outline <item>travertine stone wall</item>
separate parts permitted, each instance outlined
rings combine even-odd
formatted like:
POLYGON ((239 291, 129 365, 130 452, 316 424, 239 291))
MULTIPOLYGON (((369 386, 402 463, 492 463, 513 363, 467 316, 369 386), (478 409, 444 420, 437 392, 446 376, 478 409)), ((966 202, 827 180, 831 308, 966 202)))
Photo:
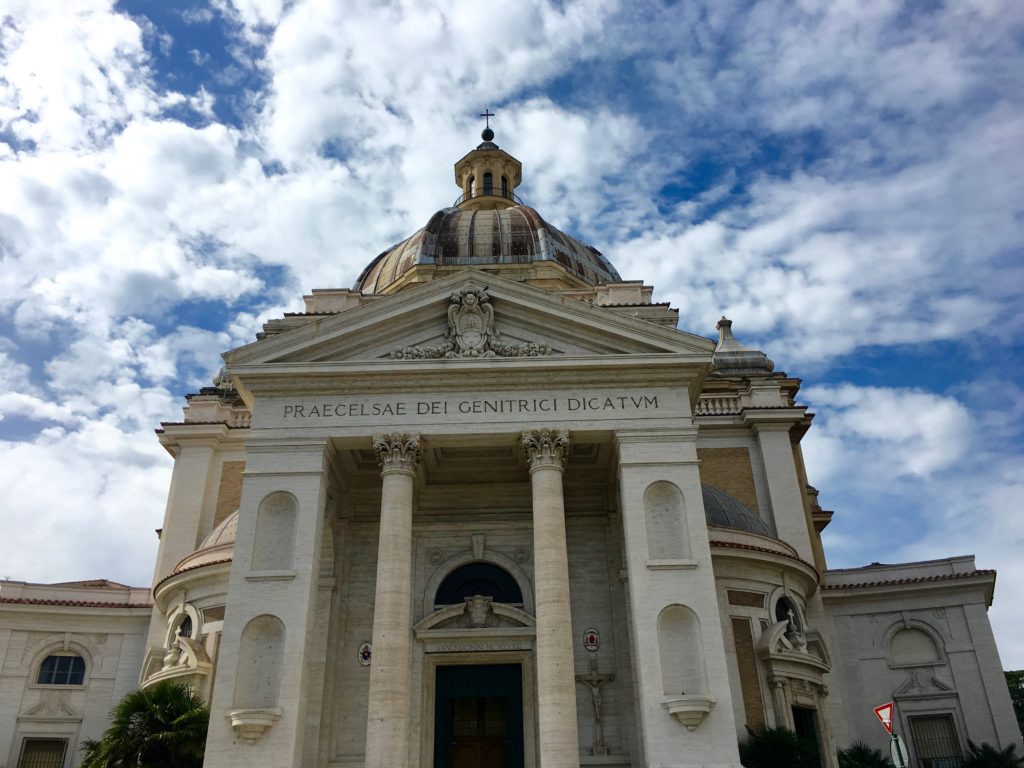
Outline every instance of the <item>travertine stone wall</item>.
POLYGON ((252 766, 257 753, 261 764, 288 766, 301 765, 306 735, 305 718, 309 697, 309 670, 316 645, 314 630, 318 596, 330 450, 324 442, 300 440, 293 442, 250 444, 235 548, 229 584, 227 608, 211 712, 210 727, 205 765, 213 767, 252 766), (262 615, 274 616, 286 627, 282 660, 282 675, 278 697, 277 718, 253 745, 243 742, 231 724, 237 710, 235 696, 242 643, 242 630, 254 619, 262 615), (257 525, 257 512, 265 498, 282 492, 295 498, 296 510, 293 569, 254 570, 252 561, 257 525))

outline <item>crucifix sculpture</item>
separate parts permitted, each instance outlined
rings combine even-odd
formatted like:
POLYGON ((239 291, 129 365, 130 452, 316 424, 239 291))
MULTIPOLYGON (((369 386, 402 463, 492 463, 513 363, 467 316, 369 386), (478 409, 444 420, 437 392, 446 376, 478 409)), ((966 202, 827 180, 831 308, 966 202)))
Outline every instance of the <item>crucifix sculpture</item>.
POLYGON ((592 752, 593 756, 605 756, 609 754, 607 745, 605 745, 603 737, 602 714, 602 698, 600 687, 603 683, 614 681, 615 675, 610 673, 604 674, 598 674, 597 657, 590 659, 590 672, 586 675, 577 675, 576 680, 589 686, 591 692, 595 719, 595 734, 592 752))

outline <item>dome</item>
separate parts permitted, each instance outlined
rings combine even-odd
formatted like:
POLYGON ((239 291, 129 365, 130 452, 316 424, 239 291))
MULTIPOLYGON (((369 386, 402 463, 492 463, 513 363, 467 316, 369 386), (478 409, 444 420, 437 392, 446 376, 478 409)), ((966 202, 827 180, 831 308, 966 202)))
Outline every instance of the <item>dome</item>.
POLYGON ((198 548, 197 551, 206 549, 225 544, 234 543, 237 533, 239 510, 236 510, 215 527, 213 531, 205 538, 198 548))
POLYGON ((237 510, 218 524, 214 529, 201 543, 196 550, 185 557, 176 565, 174 572, 177 573, 204 565, 223 562, 232 558, 233 548, 237 533, 239 511, 237 510))
POLYGON ((712 526, 736 529, 774 538, 774 534, 769 525, 752 510, 737 499, 726 493, 708 485, 702 484, 702 493, 707 525, 712 526))
POLYGON ((617 271, 598 250, 562 232, 545 221, 533 207, 514 205, 506 208, 478 210, 455 207, 437 211, 425 227, 381 254, 362 272, 354 288, 366 293, 383 293, 414 266, 423 264, 473 266, 526 264, 547 261, 555 262, 589 285, 622 281, 617 271))

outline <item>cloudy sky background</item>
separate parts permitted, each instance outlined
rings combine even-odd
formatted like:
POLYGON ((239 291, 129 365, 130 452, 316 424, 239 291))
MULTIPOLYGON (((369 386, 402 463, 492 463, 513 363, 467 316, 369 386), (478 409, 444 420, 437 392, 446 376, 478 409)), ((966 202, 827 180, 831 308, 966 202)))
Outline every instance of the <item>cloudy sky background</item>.
POLYGON ((151 432, 158 421, 179 419, 183 395, 209 382, 225 349, 251 341, 264 319, 301 308, 301 295, 314 287, 349 287, 366 262, 456 198, 451 164, 479 141, 479 111, 493 108, 497 141, 525 165, 521 195, 554 224, 598 246, 628 279, 643 279, 681 310, 682 328, 710 336, 724 312, 742 340, 765 349, 781 369, 804 378, 803 399, 818 415, 805 443, 812 481, 836 517, 826 534, 833 567, 976 553, 980 567, 999 569, 993 620, 1006 668, 1024 668, 1024 515, 1024 402, 1020 338, 1024 257, 1024 5, 1016 0, 895 1, 633 2, 610 0, 420 3, 217 0, 210 5, 92 0, 6 0, 0 19, 0 576, 42 582, 102 576, 141 585, 149 582, 172 463, 151 432))

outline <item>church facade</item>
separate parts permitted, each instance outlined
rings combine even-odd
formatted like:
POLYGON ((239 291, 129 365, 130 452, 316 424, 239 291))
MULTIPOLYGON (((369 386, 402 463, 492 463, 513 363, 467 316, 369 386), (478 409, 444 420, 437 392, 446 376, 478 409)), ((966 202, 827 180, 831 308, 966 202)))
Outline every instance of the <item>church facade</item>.
POLYGON ((212 705, 206 766, 361 768, 527 768, 740 766, 737 742, 752 727, 782 725, 817 741, 823 767, 836 768, 835 750, 860 739, 885 750, 887 738, 871 709, 894 700, 896 725, 919 768, 957 766, 968 739, 1003 746, 1021 742, 987 615, 996 577, 966 558, 828 571, 819 534, 830 521, 806 475, 799 443, 812 421, 798 397, 799 380, 778 372, 764 353, 743 347, 722 317, 717 342, 677 329, 677 310, 651 301, 652 287, 622 278, 602 253, 554 228, 515 196, 522 168, 487 132, 482 143, 454 166, 461 197, 420 230, 372 261, 352 289, 312 290, 304 312, 269 322, 254 343, 229 352, 215 385, 189 397, 182 421, 160 425, 159 440, 176 459, 151 593, 100 581, 44 586, 7 582, 0 589, 0 758, 25 768, 74 767, 80 740, 103 732, 104 711, 135 686, 176 679, 193 685, 212 705))

